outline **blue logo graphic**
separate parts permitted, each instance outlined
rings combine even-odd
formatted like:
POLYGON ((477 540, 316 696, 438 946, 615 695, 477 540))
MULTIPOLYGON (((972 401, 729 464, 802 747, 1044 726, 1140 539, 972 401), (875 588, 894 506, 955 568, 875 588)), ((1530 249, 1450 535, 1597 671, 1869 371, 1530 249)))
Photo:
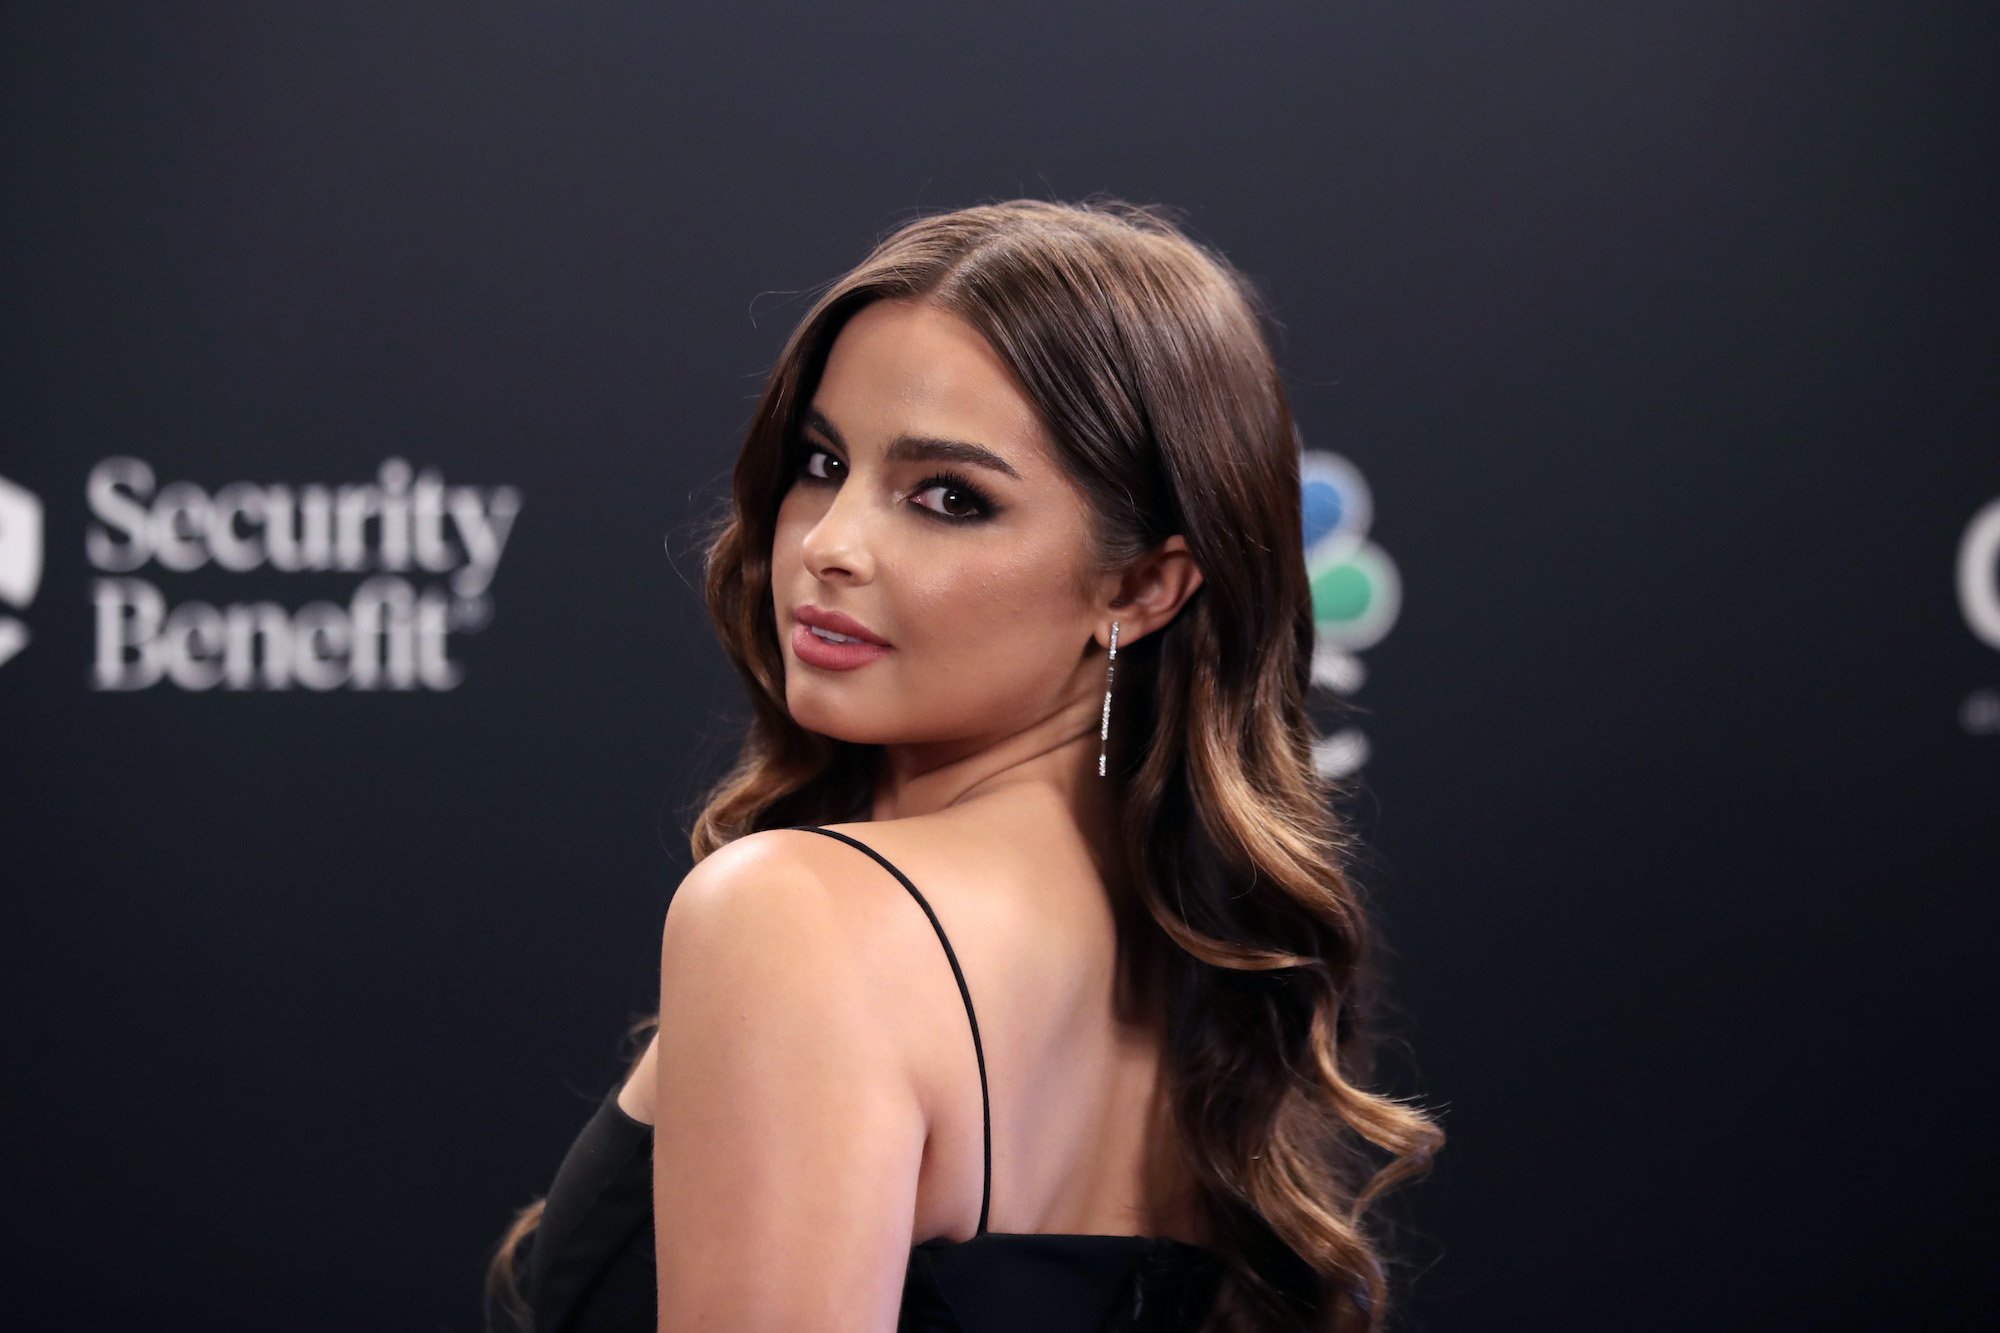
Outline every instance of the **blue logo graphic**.
MULTIPOLYGON (((1379 643, 1393 627, 1401 606, 1401 581, 1392 559, 1367 536, 1373 515, 1372 496, 1359 470, 1337 454, 1308 450, 1301 454, 1304 547, 1317 633, 1312 675, 1315 688, 1345 697, 1358 693, 1366 674, 1357 654, 1379 643)), ((1347 726, 1315 744, 1315 765, 1323 776, 1336 781, 1358 770, 1369 755, 1368 739, 1358 728, 1347 726)))

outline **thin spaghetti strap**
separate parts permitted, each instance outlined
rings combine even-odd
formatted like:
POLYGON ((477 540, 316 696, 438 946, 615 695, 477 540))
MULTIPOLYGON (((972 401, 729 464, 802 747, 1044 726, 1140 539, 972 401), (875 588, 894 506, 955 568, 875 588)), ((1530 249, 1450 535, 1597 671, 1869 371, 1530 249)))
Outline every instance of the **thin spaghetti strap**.
POLYGON ((855 838, 831 829, 812 825, 796 825, 789 828, 820 833, 840 840, 864 852, 892 874, 915 899, 930 921, 947 955, 966 1009, 979 1070, 982 1104, 983 1156, 982 1200, 977 1233, 987 1233, 991 1178, 991 1130, 987 1075, 979 1031, 968 986, 956 955, 936 914, 922 894, 903 872, 871 847, 855 838))

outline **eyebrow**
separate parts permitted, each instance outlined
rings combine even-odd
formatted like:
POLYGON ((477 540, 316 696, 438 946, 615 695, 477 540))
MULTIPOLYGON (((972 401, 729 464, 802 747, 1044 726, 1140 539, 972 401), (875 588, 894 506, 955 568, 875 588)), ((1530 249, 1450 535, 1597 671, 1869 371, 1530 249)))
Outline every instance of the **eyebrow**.
MULTIPOLYGON (((903 433, 892 439, 885 453, 888 462, 927 461, 948 462, 987 469, 1021 481, 1020 473, 1000 455, 983 446, 970 442, 932 436, 903 433)), ((809 406, 806 417, 807 423, 824 433, 844 451, 852 452, 844 438, 819 409, 809 406)))

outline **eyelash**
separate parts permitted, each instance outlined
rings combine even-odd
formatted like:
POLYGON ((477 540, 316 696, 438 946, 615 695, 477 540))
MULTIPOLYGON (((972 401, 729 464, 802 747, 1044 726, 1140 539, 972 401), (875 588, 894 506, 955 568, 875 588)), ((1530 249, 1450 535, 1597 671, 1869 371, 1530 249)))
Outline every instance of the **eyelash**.
MULTIPOLYGON (((978 511, 972 514, 953 515, 925 506, 918 506, 933 518, 949 524, 969 524, 991 518, 999 510, 987 493, 962 474, 951 470, 939 470, 919 483, 912 494, 918 494, 941 486, 958 493, 978 511)), ((791 473, 794 478, 813 484, 830 484, 832 479, 811 475, 805 467, 814 453, 820 453, 837 462, 842 461, 826 447, 808 440, 795 444, 791 473)))

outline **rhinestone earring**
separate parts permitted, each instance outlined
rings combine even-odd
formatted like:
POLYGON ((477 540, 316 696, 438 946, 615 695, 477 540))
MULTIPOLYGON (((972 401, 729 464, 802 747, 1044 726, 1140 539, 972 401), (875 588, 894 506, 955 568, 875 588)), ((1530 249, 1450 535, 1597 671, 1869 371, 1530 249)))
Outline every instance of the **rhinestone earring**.
POLYGON ((1109 717, 1112 695, 1111 687, 1118 641, 1119 625, 1115 620, 1111 628, 1107 667, 1106 690, 1101 714, 1100 733, 1100 751, 1097 770, 1100 777, 1106 776, 1106 760, 1105 745, 1108 738, 1109 717))

